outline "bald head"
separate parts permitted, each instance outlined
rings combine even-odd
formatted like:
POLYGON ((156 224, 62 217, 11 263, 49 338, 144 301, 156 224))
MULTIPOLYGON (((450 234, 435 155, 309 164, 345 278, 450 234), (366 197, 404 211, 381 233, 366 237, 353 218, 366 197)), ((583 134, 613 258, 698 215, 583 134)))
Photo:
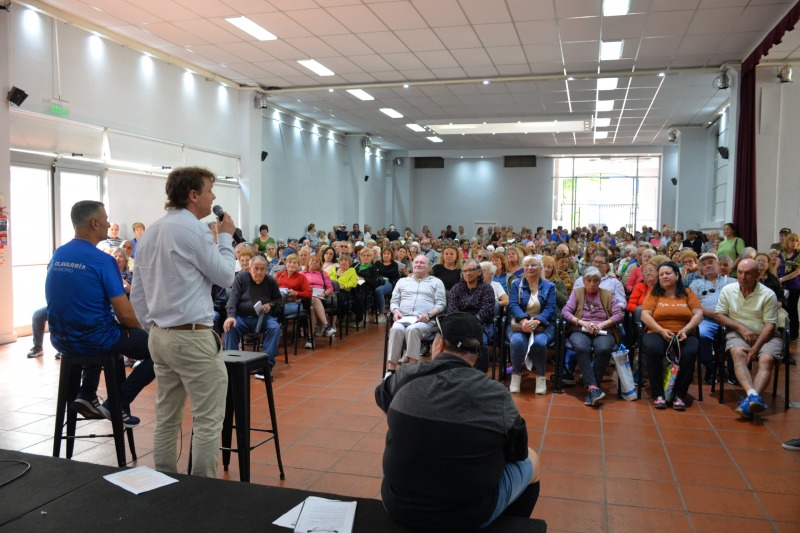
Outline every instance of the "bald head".
POLYGON ((737 265, 737 279, 740 285, 741 290, 748 293, 755 289, 755 287, 758 282, 759 274, 757 262, 752 259, 744 259, 737 265))

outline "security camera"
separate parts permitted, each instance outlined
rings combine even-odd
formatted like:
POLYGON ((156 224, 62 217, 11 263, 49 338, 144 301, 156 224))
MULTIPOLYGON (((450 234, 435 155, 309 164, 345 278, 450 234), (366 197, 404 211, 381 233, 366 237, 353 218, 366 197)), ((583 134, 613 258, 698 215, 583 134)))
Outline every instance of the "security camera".
POLYGON ((674 143, 677 142, 678 134, 678 130, 675 128, 670 128, 667 133, 667 138, 670 143, 674 143))

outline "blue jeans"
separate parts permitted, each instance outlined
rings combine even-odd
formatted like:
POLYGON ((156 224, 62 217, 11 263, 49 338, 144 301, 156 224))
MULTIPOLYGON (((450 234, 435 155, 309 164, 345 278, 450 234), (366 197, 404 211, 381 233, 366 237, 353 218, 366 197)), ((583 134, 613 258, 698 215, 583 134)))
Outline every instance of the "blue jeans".
MULTIPOLYGON (((142 361, 133 370, 130 375, 125 378, 124 366, 120 365, 121 371, 119 378, 120 382, 121 402, 123 408, 128 408, 137 395, 142 390, 155 379, 154 369, 148 346, 148 334, 144 329, 120 327, 121 335, 118 342, 108 349, 106 353, 113 353, 123 355, 129 358, 142 361)), ((99 384, 101 367, 96 365, 84 367, 82 374, 82 382, 80 390, 81 395, 91 398, 95 396, 99 384)))
POLYGON ((528 486, 533 475, 533 466, 530 457, 518 462, 511 462, 507 463, 499 483, 498 500, 495 509, 490 518, 480 528, 485 528, 501 515, 509 505, 515 501, 528 486))
MULTIPOLYGON (((538 376, 544 376, 546 369, 547 347, 553 340, 555 332, 555 326, 551 325, 536 333, 535 331, 534 343, 530 349, 535 371, 538 376)), ((525 359, 528 352, 529 333, 515 332, 511 336, 511 347, 510 351, 513 370, 515 373, 521 371, 525 363, 525 359)))
POLYGON ((383 314, 385 311, 385 294, 391 294, 393 289, 391 282, 387 280, 381 285, 375 288, 375 306, 379 314, 383 314))
POLYGON ((44 330, 48 317, 47 306, 34 311, 32 318, 32 325, 33 347, 42 348, 43 342, 44 330))
MULTIPOLYGON (((270 315, 264 315, 258 333, 264 334, 263 347, 263 352, 268 355, 270 368, 275 367, 275 359, 278 349, 280 333, 280 325, 276 319, 270 315)), ((252 316, 237 316, 235 325, 225 334, 225 350, 240 350, 240 340, 246 333, 256 332, 256 328, 258 323, 258 317, 252 316)), ((287 304, 287 306, 292 305, 297 304, 287 304)))

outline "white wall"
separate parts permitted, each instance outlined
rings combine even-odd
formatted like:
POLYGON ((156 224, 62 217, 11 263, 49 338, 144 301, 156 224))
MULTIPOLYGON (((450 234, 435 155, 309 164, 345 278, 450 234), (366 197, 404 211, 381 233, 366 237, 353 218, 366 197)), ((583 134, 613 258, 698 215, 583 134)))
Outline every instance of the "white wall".
MULTIPOLYGON (((0 344, 13 342, 17 339, 13 329, 13 300, 11 256, 13 249, 9 246, 0 250, 0 292, 3 296, 0 300, 0 344)), ((0 206, 8 206, 10 187, 10 133, 8 125, 10 121, 10 115, 8 105, 4 100, 0 106, 0 198, 0 206)), ((0 89, 4 92, 10 88, 12 81, 8 75, 9 54, 5 47, 0 47, 0 89)), ((0 36, 8 35, 10 31, 11 16, 8 12, 0 11, 0 36)))
POLYGON ((783 227, 788 227, 797 233, 800 229, 800 178, 798 172, 800 162, 800 83, 782 83, 777 79, 775 67, 764 67, 757 70, 756 107, 757 204, 758 239, 759 249, 765 249, 778 239, 778 231, 783 227))
POLYGON ((474 221, 494 220, 503 225, 511 225, 517 229, 524 225, 530 228, 540 226, 548 227, 552 224, 553 170, 553 160, 548 157, 538 157, 536 168, 503 168, 503 158, 479 159, 445 159, 445 167, 441 169, 414 169, 412 181, 412 227, 419 229, 427 223, 433 232, 450 225, 456 228, 461 225, 472 229, 474 221))
POLYGON ((660 226, 665 224, 674 229, 676 228, 676 217, 677 187, 671 183, 671 178, 678 178, 679 156, 679 148, 677 144, 672 144, 663 148, 662 165, 661 171, 662 175, 660 190, 660 204, 659 208, 660 226))

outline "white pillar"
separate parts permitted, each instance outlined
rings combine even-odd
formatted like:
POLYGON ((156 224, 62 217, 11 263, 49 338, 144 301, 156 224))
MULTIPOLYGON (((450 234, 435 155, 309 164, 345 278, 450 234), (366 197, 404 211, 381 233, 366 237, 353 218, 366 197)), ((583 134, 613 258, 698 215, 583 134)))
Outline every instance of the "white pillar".
MULTIPOLYGON (((8 207, 10 198, 10 131, 9 127, 10 119, 9 104, 5 97, 12 84, 9 75, 10 51, 7 46, 0 46, 0 89, 2 100, 0 107, 0 206, 8 207)), ((12 249, 9 237, 9 245, 0 250, 0 345, 16 341, 16 335, 13 329, 13 296, 11 259, 12 249)), ((3 36, 3 41, 7 41, 6 36, 10 35, 11 17, 10 12, 0 10, 0 36, 3 36)), ((8 221, 13 224, 13 218, 8 221)))

